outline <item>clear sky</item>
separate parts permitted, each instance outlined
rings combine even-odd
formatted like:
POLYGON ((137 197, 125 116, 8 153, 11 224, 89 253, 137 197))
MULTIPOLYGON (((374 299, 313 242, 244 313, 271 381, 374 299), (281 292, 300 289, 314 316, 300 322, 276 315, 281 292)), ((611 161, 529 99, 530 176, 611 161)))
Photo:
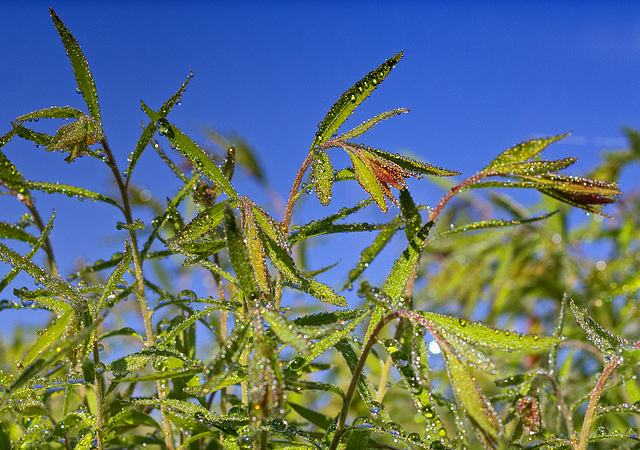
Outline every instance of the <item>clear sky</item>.
MULTIPOLYGON (((62 45, 51 22, 47 7, 52 6, 80 42, 96 80, 106 135, 122 167, 140 135, 140 122, 148 120, 138 105, 141 99, 155 109, 178 89, 191 70, 196 74, 187 91, 168 119, 203 143, 202 126, 213 126, 223 132, 237 132, 251 143, 278 193, 285 198, 297 168, 307 153, 318 123, 342 92, 375 67, 401 49, 406 55, 389 77, 357 111, 349 123, 354 125, 382 111, 404 106, 412 112, 386 122, 362 138, 367 144, 391 151, 409 151, 421 159, 471 175, 486 165, 497 153, 527 138, 573 131, 573 136, 545 151, 547 158, 580 157, 575 173, 593 166, 599 150, 625 146, 621 126, 640 127, 640 2, 534 2, 460 2, 345 1, 319 2, 181 2, 63 2, 53 0, 49 2, 0 2, 0 90, 0 133, 5 133, 16 116, 51 105, 69 105, 85 109, 62 45)), ((49 199, 42 193, 38 205, 45 217, 55 205, 58 215, 54 238, 65 270, 71 270, 72 256, 93 243, 92 230, 112 230, 118 217, 105 205, 79 205, 71 199, 49 199)), ((48 154, 28 143, 14 142, 2 149, 29 179, 72 183, 103 192, 114 189, 108 173, 88 157, 67 165, 62 154, 48 154)), ((158 190, 160 200, 175 191, 172 176, 150 151, 141 162, 150 168, 133 179, 158 190)), ((16 220, 23 211, 5 196, 0 199, 1 220, 16 220)), ((340 207, 365 196, 354 189, 355 196, 340 207)), ((249 193, 257 186, 249 184, 240 192, 249 193)), ((412 190, 427 184, 411 182, 412 190)), ((419 199, 435 203, 440 197, 419 199)))

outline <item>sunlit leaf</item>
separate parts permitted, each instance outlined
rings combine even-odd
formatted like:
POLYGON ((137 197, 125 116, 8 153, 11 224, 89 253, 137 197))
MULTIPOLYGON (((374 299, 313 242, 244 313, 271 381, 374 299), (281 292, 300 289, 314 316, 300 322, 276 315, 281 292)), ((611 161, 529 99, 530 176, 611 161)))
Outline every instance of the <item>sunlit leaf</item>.
POLYGON ((0 221, 0 238, 5 238, 12 239, 29 243, 34 245, 37 241, 37 238, 24 230, 23 228, 9 223, 0 221))
POLYGON ((224 205, 224 216, 225 234, 229 256, 229 260, 233 268, 240 287, 242 290, 247 300, 253 300, 258 297, 258 289, 253 268, 244 239, 243 235, 237 224, 232 208, 227 204, 224 205))
POLYGON ((96 307, 96 310, 99 312, 109 300, 109 297, 114 296, 113 292, 116 290, 118 284, 126 272, 132 259, 131 246, 127 241, 124 253, 122 258, 114 270, 109 277, 103 289, 96 307))
POLYGON ((59 17, 51 7, 50 9, 51 17, 55 27, 59 34, 71 63, 78 87, 86 103, 91 116, 99 123, 101 123, 101 119, 98 101, 96 86, 87 61, 77 41, 59 17))
POLYGON ((396 109, 379 114, 372 118, 362 123, 356 127, 350 130, 336 138, 336 140, 347 140, 355 138, 363 134, 367 131, 371 129, 380 122, 382 121, 401 114, 409 112, 409 109, 403 108, 398 108, 396 109))
POLYGON ((73 118, 78 119, 86 114, 78 109, 67 106, 63 107, 54 106, 46 108, 22 115, 16 118, 16 121, 22 122, 27 121, 31 121, 35 119, 48 118, 64 118, 69 119, 73 118))
POLYGON ((535 156, 552 143, 560 140, 569 135, 571 133, 567 133, 548 138, 533 139, 519 144, 503 152, 480 172, 498 171, 500 167, 505 165, 523 162, 535 156))
POLYGON ((366 147, 366 150, 374 154, 381 159, 395 164, 404 170, 410 172, 414 172, 417 174, 423 174, 441 177, 446 176, 452 176, 459 175, 460 171, 450 170, 419 161, 397 154, 395 154, 371 147, 366 147))
POLYGON ((357 180, 366 192, 370 194, 372 198, 384 213, 387 211, 387 207, 383 191, 377 179, 369 165, 354 152, 350 150, 347 150, 353 165, 357 180))
POLYGON ((222 221, 224 216, 223 214, 226 203, 226 200, 225 200, 201 212, 178 233, 176 235, 169 239, 169 242, 174 242, 182 246, 186 243, 194 241, 209 233, 214 232, 216 226, 218 226, 222 221))
POLYGON ((313 149, 311 179, 315 186, 316 193, 317 197, 321 204, 326 206, 331 202, 332 196, 333 176, 333 168, 329 157, 325 151, 318 147, 313 149))
POLYGON ((602 352, 606 355, 612 356, 618 353, 625 344, 625 340, 611 333, 600 325, 590 316, 586 310, 578 308, 572 299, 570 303, 570 307, 578 323, 587 335, 587 338, 602 352))
POLYGON ((31 190, 40 190, 49 193, 58 193, 67 195, 69 197, 75 197, 81 200, 88 199, 95 201, 101 201, 117 207, 122 211, 122 207, 114 200, 104 195, 82 188, 71 185, 56 183, 29 181, 25 183, 31 190))
POLYGON ((359 81, 342 95, 329 111, 323 121, 318 124, 318 131, 312 145, 312 149, 328 140, 338 129, 353 112, 357 106, 365 100, 371 93, 388 75, 402 57, 404 52, 399 52, 372 71, 359 81))
POLYGON ((25 356, 21 363, 23 367, 32 363, 38 355, 58 341, 68 329, 74 316, 74 310, 69 310, 58 319, 53 325, 49 326, 46 330, 38 339, 34 345, 25 356))
POLYGON ((501 228, 531 223, 546 219, 557 213, 557 210, 550 213, 525 219, 503 220, 487 220, 475 222, 451 229, 438 234, 438 237, 446 236, 450 234, 493 228, 501 228))
POLYGON ((249 199, 243 197, 240 202, 242 215, 243 233, 245 244, 250 262, 253 268, 255 279, 259 288, 263 293, 267 294, 272 291, 271 282, 271 277, 269 273, 265 256, 265 250, 259 235, 258 227, 254 213, 253 204, 249 199))

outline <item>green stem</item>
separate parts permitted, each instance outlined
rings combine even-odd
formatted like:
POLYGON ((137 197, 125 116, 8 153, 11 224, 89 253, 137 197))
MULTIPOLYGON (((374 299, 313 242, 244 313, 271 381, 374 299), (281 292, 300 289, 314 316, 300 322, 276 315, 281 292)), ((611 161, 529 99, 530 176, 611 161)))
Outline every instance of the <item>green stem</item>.
MULTIPOLYGON (((130 226, 129 230, 136 281, 137 292, 136 294, 145 326, 146 337, 145 344, 148 347, 153 346, 155 342, 151 320, 151 316, 148 307, 144 285, 144 279, 136 232, 134 228, 130 226)), ((113 154, 105 137, 101 141, 107 160, 107 162, 112 171, 122 198, 123 206, 123 210, 126 222, 130 225, 134 223, 129 199, 128 190, 124 183, 113 154)), ((168 450, 174 450, 170 425, 170 423, 166 415, 164 406, 161 406, 162 419, 165 442, 168 450)), ((161 381, 157 381, 156 386, 159 399, 163 400, 167 397, 161 381)))
MULTIPOLYGON (((96 398, 96 429, 98 450, 104 450, 103 424, 103 406, 104 400, 103 395, 103 384, 104 382, 102 372, 95 374, 94 390, 96 398)), ((94 339, 93 344, 94 367, 98 367, 100 363, 100 358, 98 346, 98 341, 94 339)))
POLYGON ((594 421, 596 408, 607 381, 612 375, 621 362, 621 358, 616 357, 612 357, 604 368, 601 375, 592 391, 585 415, 578 443, 574 446, 575 450, 586 450, 588 443, 590 431, 594 421))

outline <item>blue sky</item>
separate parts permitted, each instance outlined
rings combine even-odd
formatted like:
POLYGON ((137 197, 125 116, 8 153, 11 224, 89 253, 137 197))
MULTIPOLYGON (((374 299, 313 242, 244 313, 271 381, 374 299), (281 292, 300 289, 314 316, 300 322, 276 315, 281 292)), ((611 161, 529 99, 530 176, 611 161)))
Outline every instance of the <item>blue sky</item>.
MULTIPOLYGON (((277 192, 285 198, 297 168, 307 153, 318 123, 341 93, 381 62, 402 49, 406 55, 389 77, 357 111, 349 122, 354 125, 382 111, 404 106, 412 112, 387 121, 362 138, 367 144, 394 152, 409 151, 418 158, 471 175, 507 147, 531 137, 573 131, 573 136, 545 151, 548 159, 578 156, 575 174, 594 166, 599 150, 625 146, 621 126, 640 127, 640 2, 609 2, 336 2, 198 2, 178 5, 168 2, 1 2, 0 133, 5 133, 16 116, 54 104, 84 107, 63 48, 46 10, 52 5, 81 44, 96 80, 106 135, 123 169, 140 134, 140 122, 147 119, 138 106, 141 99, 155 109, 178 89, 191 70, 196 74, 182 100, 168 118, 197 140, 203 142, 202 126, 212 126, 223 132, 237 132, 252 144, 277 192)), ((70 269, 73 259, 120 219, 107 207, 40 195, 38 206, 46 217, 55 206, 59 215, 53 237, 65 271, 70 269)), ((87 157, 68 165, 60 154, 48 154, 28 143, 14 142, 2 149, 29 179, 75 183, 104 193, 114 189, 108 173, 87 157)), ((150 186, 158 199, 171 195, 177 185, 169 172, 150 151, 141 162, 149 167, 133 177, 137 183, 150 186)), ((23 211, 12 198, 1 197, 2 220, 16 220, 23 211)), ((439 198, 423 181, 409 183, 420 201, 436 203, 439 198)), ((347 189, 350 198, 340 207, 364 197, 358 189, 347 189)), ((239 185, 242 193, 250 194, 257 184, 239 185)), ((314 199, 305 206, 324 216, 314 199)), ((349 163, 337 152, 335 167, 349 163)))

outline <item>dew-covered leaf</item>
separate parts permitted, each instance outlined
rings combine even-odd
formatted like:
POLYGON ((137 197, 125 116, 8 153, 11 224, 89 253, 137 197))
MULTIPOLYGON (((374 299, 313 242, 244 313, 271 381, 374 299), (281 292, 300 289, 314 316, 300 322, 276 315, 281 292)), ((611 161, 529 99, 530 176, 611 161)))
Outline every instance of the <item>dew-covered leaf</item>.
POLYGON ((315 410, 307 408, 306 407, 293 402, 288 402, 288 405, 302 417, 318 427, 322 430, 327 430, 333 421, 333 419, 315 410))
POLYGON ((587 337, 599 350, 607 355, 616 354, 620 351, 625 344, 625 340, 611 333, 600 325, 590 316, 586 310, 578 308, 576 304, 572 300, 570 303, 570 307, 578 323, 587 335, 587 337))
POLYGON ((324 302, 334 305, 344 307, 348 306, 345 298, 339 295, 331 288, 327 285, 312 278, 308 278, 296 267, 293 259, 285 249, 277 243, 265 232, 260 229, 259 231, 263 244, 268 255, 273 264, 282 274, 292 287, 307 293, 324 302))
POLYGON ((128 268, 132 258, 131 247, 127 241, 125 245, 125 250, 122 258, 116 267, 116 269, 112 272, 103 288, 97 305, 96 310, 100 311, 108 301, 110 296, 114 296, 113 292, 117 289, 117 285, 121 280, 128 268))
POLYGON ((313 149, 311 179, 315 187, 317 197, 322 205, 326 206, 331 202, 332 196, 333 178, 334 178, 332 165, 329 156, 325 151, 318 147, 313 149))
POLYGON ((77 41, 66 26, 52 8, 50 8, 50 13, 55 27, 59 34, 71 63, 78 88, 82 95, 92 117, 99 123, 101 123, 101 119, 98 101, 96 86, 87 61, 77 41))
POLYGON ((29 128, 23 126, 22 123, 12 123, 13 127, 15 131, 18 136, 24 139, 32 142, 38 147, 49 146, 54 137, 44 133, 37 132, 29 128))
POLYGON ((387 207, 383 190, 377 178, 369 165, 354 152, 350 150, 347 150, 352 162, 357 181, 376 203, 383 212, 387 212, 387 207))
POLYGON ((201 393, 207 394, 221 388, 219 385, 231 374, 230 368, 235 366, 250 336, 250 332, 251 328, 248 322, 239 322, 227 338, 223 346, 214 357, 208 367, 207 374, 210 378, 205 381, 201 387, 201 393))
POLYGON ((117 413, 117 414, 110 418, 106 425, 111 429, 118 427, 138 426, 141 425, 147 426, 158 429, 161 428, 157 422, 149 415, 134 409, 123 409, 117 413))
POLYGON ((470 223, 460 227, 456 227, 438 234, 438 237, 446 236, 450 234, 493 228, 500 228, 514 226, 536 222, 552 216, 559 211, 553 211, 553 212, 546 214, 524 219, 504 220, 487 220, 470 223))
MULTIPOLYGON (((1 150, 0 152, 0 184, 16 193, 25 196, 27 199, 29 196, 29 192, 26 186, 26 182, 21 173, 6 156, 1 150)), ((15 134, 15 127, 1 138, 6 141, 7 141, 11 138, 6 136, 15 134)))
POLYGON ((253 203, 244 196, 240 202, 242 215, 243 235, 248 257, 253 269, 255 279, 260 291, 266 294, 272 292, 272 286, 271 277, 268 270, 264 247, 259 235, 258 227, 253 210, 253 203))
POLYGON ((16 225, 5 222, 0 221, 0 238, 12 239, 33 244, 37 242, 38 238, 25 231, 23 228, 16 225))
POLYGON ((402 298, 407 285, 418 262, 423 249, 424 243, 430 230, 435 223, 431 220, 417 231, 411 240, 408 246, 403 252, 399 259, 396 260, 392 269, 384 285, 383 290, 393 301, 402 298))
POLYGON ((450 170, 419 161, 397 154, 390 153, 383 150, 371 147, 366 147, 366 150, 372 153, 381 159, 395 164, 405 171, 412 172, 418 174, 423 174, 441 177, 446 176, 452 176, 459 175, 460 171, 450 170))
POLYGON ((381 113, 370 119, 362 123, 356 127, 350 130, 336 138, 336 140, 347 140, 355 138, 363 134, 369 130, 382 121, 401 114, 409 112, 409 109, 403 108, 399 108, 392 110, 381 113))
POLYGON ((335 325, 358 318, 367 313, 367 309, 355 309, 353 310, 340 310, 311 314, 297 318, 293 321, 296 326, 305 327, 303 326, 316 327, 321 327, 329 325, 335 325))
POLYGON ((269 326, 271 331, 277 336, 279 341, 285 345, 289 345, 296 349, 298 353, 304 356, 308 355, 312 344, 305 336, 305 335, 302 331, 298 330, 294 323, 290 321, 280 313, 266 308, 262 308, 261 313, 264 319, 269 326))
POLYGON ((141 155, 152 139, 157 130, 156 121, 161 118, 166 118, 173 107, 180 99, 193 75, 193 73, 190 73, 186 80, 182 85, 179 90, 166 101, 157 113, 153 111, 141 102, 151 120, 149 124, 144 129, 138 141, 134 150, 128 159, 129 159, 129 163, 127 169, 125 185, 128 186, 134 169, 141 155))
POLYGON ((414 320, 418 316, 435 325, 439 328, 453 334, 470 343, 482 346, 509 351, 531 350, 548 348, 558 344, 564 340, 560 337, 548 336, 527 335, 510 331, 496 329, 480 322, 475 322, 438 313, 426 311, 414 311, 400 314, 414 320))
POLYGON ((253 268, 244 239, 242 232, 238 226, 232 209, 229 204, 224 204, 224 215, 225 235, 227 243, 230 263, 234 270, 237 279, 246 299, 252 300, 258 297, 258 289, 253 268))
POLYGON ((214 231, 215 227, 221 223, 224 216, 224 208, 226 204, 226 200, 225 200, 201 212, 179 232, 176 235, 169 239, 169 242, 174 242, 182 247, 186 243, 194 241, 214 231))
POLYGON ((519 144, 503 152, 497 157, 487 166, 481 172, 499 171, 501 166, 517 163, 520 163, 534 157, 552 143, 560 140, 569 135, 569 132, 548 138, 533 139, 519 144))
POLYGON ((505 176, 520 175, 535 175, 560 171, 574 164, 579 159, 571 157, 558 160, 549 161, 545 160, 537 160, 506 164, 498 167, 491 172, 497 175, 505 176))
POLYGON ((22 122, 27 121, 31 121, 35 119, 48 118, 61 118, 72 119, 70 118, 78 119, 86 114, 78 109, 67 106, 63 107, 54 106, 42 109, 22 115, 16 118, 16 121, 22 122))
POLYGON ((220 189, 230 198, 237 198, 238 194, 229 181, 224 175, 219 166, 194 142, 177 127, 169 123, 166 119, 160 118, 157 122, 160 132, 200 171, 206 176, 220 189))
POLYGON ((122 207, 114 200, 102 194, 71 185, 67 185, 58 183, 27 181, 26 186, 33 190, 39 190, 50 194, 55 193, 64 194, 70 197, 75 197, 80 200, 89 199, 95 201, 101 201, 117 207, 122 211, 122 207))
POLYGON ((464 365, 455 356, 451 355, 443 349, 443 355, 449 378, 455 396, 458 403, 462 406, 474 425, 478 435, 481 440, 490 444, 495 443, 504 433, 499 417, 493 406, 489 400, 482 392, 475 379, 464 365))
POLYGON ((59 318, 58 318, 54 324, 49 326, 43 334, 39 336, 35 344, 27 353, 21 362, 22 367, 30 364, 45 350, 49 348, 63 336, 68 329, 74 316, 74 310, 69 310, 59 318))
POLYGON ((169 345, 174 345, 175 341, 179 335, 181 333, 194 324, 196 321, 209 316, 214 311, 221 309, 221 306, 215 305, 199 311, 195 311, 191 313, 178 324, 170 329, 159 337, 160 338, 169 345))
POLYGON ((365 100, 371 93, 388 75, 402 57, 404 52, 399 52, 369 73, 343 94, 328 112, 323 121, 319 123, 317 132, 312 147, 313 148, 320 145, 328 140, 338 129, 353 112, 357 106, 365 100))

